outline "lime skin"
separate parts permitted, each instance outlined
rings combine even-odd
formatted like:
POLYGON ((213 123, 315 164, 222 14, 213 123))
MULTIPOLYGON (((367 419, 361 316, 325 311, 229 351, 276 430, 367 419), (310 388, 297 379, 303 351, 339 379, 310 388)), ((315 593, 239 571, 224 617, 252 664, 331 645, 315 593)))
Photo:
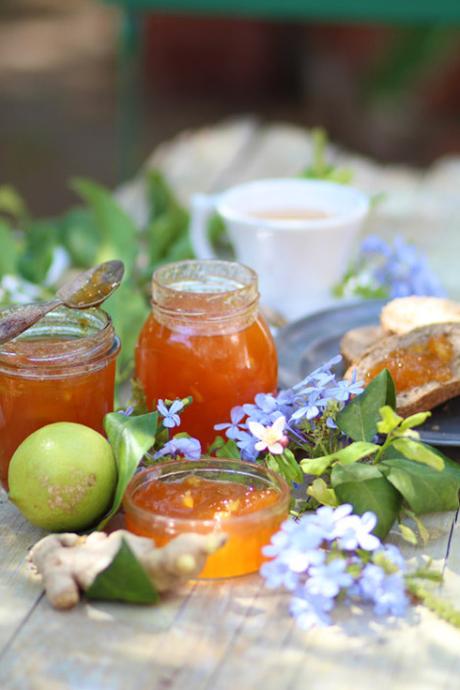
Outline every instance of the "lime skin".
POLYGON ((117 480, 116 462, 110 444, 101 434, 84 425, 67 422, 58 422, 43 427, 26 438, 16 450, 10 462, 8 477, 10 499, 32 524, 50 531, 79 531, 92 526, 110 507, 117 480))

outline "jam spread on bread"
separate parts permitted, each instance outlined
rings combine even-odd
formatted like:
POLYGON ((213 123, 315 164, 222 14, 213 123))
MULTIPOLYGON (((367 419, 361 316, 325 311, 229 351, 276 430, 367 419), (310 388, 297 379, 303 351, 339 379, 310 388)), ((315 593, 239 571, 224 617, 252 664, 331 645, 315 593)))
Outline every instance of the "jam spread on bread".
POLYGON ((389 370, 394 380, 398 393, 420 386, 433 381, 440 383, 448 382, 452 377, 451 365, 454 353, 452 344, 447 336, 442 335, 431 336, 422 342, 418 342, 406 347, 400 347, 390 352, 369 370, 365 373, 365 382, 368 383, 385 368, 389 370))

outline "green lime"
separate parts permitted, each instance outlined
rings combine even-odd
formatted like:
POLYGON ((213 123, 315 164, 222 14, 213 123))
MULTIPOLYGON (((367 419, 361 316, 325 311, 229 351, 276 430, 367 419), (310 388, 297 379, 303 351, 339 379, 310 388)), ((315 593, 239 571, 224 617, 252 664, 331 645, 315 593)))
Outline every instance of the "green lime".
POLYGON ((67 422, 60 422, 45 426, 33 433, 23 441, 14 454, 10 463, 8 477, 10 498, 29 521, 33 524, 51 531, 72 531, 85 529, 101 518, 110 506, 117 480, 116 464, 110 444, 101 434, 84 425, 67 422))

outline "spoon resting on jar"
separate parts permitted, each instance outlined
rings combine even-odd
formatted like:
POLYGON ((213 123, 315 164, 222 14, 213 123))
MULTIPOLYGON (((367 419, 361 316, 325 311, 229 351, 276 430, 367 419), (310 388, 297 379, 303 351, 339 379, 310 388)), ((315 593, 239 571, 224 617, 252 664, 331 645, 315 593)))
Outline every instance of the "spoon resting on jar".
POLYGON ((25 331, 45 316, 49 312, 63 305, 73 309, 85 309, 98 306, 106 300, 120 285, 124 272, 124 265, 122 261, 116 260, 110 260, 79 274, 70 281, 65 284, 57 291, 55 299, 41 303, 26 305, 10 314, 0 321, 0 344, 10 341, 25 331))

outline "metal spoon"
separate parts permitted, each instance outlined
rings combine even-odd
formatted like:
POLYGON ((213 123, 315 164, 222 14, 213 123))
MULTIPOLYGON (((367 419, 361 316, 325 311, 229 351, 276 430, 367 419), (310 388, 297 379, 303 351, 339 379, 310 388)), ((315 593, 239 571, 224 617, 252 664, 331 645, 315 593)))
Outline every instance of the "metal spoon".
POLYGON ((55 299, 41 303, 26 305, 15 310, 0 321, 0 344, 10 341, 33 325, 51 311, 59 306, 63 305, 73 309, 84 309, 97 306, 106 300, 119 286, 124 273, 124 265, 122 261, 116 260, 110 260, 79 274, 73 279, 61 287, 58 291, 55 299))

